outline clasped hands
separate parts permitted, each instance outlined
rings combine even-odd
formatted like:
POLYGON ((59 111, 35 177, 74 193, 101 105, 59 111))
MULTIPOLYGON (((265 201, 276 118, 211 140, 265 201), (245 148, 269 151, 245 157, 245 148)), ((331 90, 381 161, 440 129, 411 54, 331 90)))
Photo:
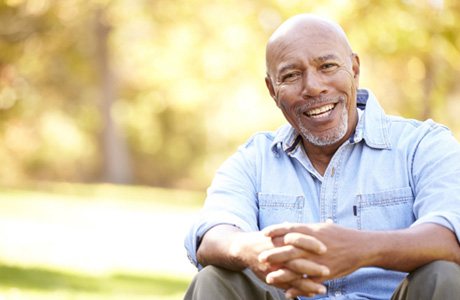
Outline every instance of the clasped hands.
POLYGON ((298 296, 305 296, 312 297, 318 294, 326 294, 326 287, 321 283, 327 280, 339 277, 352 272, 359 267, 359 258, 354 251, 353 238, 356 233, 355 230, 349 229, 329 223, 313 224, 299 224, 285 223, 265 228, 262 232, 265 236, 270 237, 274 247, 262 250, 258 256, 259 267, 262 272, 265 268, 265 281, 269 284, 284 289, 288 299, 298 296))

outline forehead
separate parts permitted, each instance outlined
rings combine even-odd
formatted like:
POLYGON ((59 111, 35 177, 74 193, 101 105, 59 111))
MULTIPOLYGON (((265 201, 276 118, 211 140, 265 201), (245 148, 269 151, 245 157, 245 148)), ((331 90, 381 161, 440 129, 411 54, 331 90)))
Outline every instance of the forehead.
POLYGON ((300 27, 291 30, 278 37, 267 46, 267 67, 273 71, 279 68, 279 64, 289 64, 307 61, 310 62, 319 62, 330 59, 344 59, 350 51, 346 40, 333 29, 320 26, 315 27, 300 27))

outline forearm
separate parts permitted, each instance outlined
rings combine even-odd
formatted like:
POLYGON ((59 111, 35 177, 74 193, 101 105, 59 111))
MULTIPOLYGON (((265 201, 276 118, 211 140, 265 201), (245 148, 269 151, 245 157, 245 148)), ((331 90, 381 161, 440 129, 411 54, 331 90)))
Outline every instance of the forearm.
POLYGON ((262 251, 275 248, 275 242, 260 231, 252 232, 242 232, 239 228, 229 225, 219 225, 209 230, 204 236, 197 252, 198 261, 204 266, 211 265, 222 267, 230 270, 239 271, 249 267, 261 280, 265 281, 265 277, 267 273, 274 270, 274 268, 267 268, 266 265, 259 262, 258 257, 262 251))
POLYGON ((218 225, 218 226, 211 228, 203 237, 200 245, 197 251, 197 259, 200 264, 204 266, 209 265, 214 265, 233 270, 243 270, 246 266, 244 260, 237 255, 235 248, 235 241, 242 233, 240 229, 234 226, 228 225, 218 225))
POLYGON ((387 269, 409 272, 423 265, 436 260, 446 260, 460 263, 460 248, 458 242, 454 233, 445 227, 435 224, 422 224, 408 229, 386 232, 367 232, 368 238, 367 250, 367 254, 365 264, 368 266, 375 266, 387 269))

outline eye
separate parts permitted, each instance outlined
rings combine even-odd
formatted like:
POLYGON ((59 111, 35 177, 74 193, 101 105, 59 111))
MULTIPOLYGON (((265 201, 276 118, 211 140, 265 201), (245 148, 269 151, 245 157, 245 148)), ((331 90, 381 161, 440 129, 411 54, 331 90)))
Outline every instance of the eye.
POLYGON ((324 71, 332 70, 338 67, 339 66, 335 63, 325 63, 320 66, 321 71, 322 70, 326 70, 324 71))
POLYGON ((301 74, 300 72, 289 72, 291 73, 287 73, 281 76, 281 81, 284 82, 292 82, 300 78, 301 74))

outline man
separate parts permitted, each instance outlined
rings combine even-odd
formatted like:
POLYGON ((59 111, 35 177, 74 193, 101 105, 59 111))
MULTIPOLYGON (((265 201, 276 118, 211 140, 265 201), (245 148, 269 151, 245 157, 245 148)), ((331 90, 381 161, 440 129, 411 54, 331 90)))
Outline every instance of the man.
POLYGON ((267 45, 266 54, 267 70, 266 85, 277 106, 281 109, 289 124, 276 131, 256 134, 219 169, 208 192, 208 196, 200 218, 191 229, 185 241, 189 256, 200 269, 186 295, 185 299, 275 299, 315 297, 321 299, 456 299, 460 296, 460 251, 458 240, 460 233, 460 146, 447 129, 430 120, 423 122, 385 115, 373 94, 367 90, 359 90, 360 61, 357 54, 353 53, 345 34, 337 24, 315 16, 304 14, 290 18, 274 32, 267 45))

